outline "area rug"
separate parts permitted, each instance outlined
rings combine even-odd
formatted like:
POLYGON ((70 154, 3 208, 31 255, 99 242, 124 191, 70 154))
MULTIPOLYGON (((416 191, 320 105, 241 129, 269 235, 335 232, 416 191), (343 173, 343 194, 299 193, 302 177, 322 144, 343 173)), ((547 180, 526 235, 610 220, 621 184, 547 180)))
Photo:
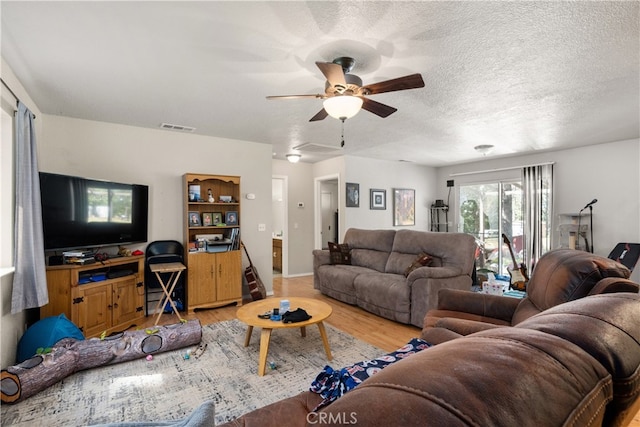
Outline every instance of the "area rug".
POLYGON ((309 389, 310 384, 326 365, 338 368, 385 354, 383 350, 358 340, 329 325, 325 324, 333 356, 332 362, 327 360, 317 326, 308 326, 306 337, 302 338, 298 328, 274 330, 271 336, 268 360, 270 366, 263 377, 257 376, 260 330, 255 327, 249 347, 243 347, 247 326, 236 319, 203 326, 203 341, 208 347, 199 359, 183 357, 191 347, 155 355, 151 361, 140 359, 115 365, 96 368, 74 374, 53 386, 15 405, 3 404, 1 408, 2 425, 29 426, 46 424, 52 426, 76 426, 123 422, 161 421, 183 419, 207 399, 215 402, 215 423, 219 424, 234 419, 247 412, 309 389))

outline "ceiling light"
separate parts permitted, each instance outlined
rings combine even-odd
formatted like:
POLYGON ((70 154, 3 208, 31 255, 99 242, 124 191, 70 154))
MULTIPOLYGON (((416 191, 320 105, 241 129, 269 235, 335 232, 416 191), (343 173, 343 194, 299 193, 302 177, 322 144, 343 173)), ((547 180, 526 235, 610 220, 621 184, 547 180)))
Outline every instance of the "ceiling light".
POLYGON ((292 163, 296 163, 301 159, 301 155, 299 154, 287 154, 286 157, 288 161, 292 163))
POLYGON ((346 120, 356 115, 360 110, 363 103, 363 99, 357 96, 345 95, 341 95, 328 98, 323 102, 324 110, 331 116, 340 120, 346 120))
POLYGON ((491 152, 495 146, 487 144, 482 144, 484 145, 479 145, 474 147, 475 150, 485 156, 491 152))

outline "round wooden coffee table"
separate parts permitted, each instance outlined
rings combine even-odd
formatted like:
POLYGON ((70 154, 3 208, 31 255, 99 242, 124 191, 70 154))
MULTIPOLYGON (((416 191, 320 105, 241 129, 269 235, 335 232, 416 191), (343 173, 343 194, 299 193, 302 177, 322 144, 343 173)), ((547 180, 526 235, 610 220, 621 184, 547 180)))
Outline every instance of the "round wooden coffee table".
POLYGON ((332 360, 332 356, 326 332, 323 321, 331 315, 333 309, 327 303, 314 299, 298 297, 288 297, 284 298, 272 298, 255 301, 241 306, 237 311, 237 318, 248 325, 245 341, 245 348, 249 345, 254 326, 261 328, 259 364, 258 369, 258 375, 263 376, 265 372, 271 333, 273 329, 294 328, 300 328, 302 337, 306 336, 306 326, 314 324, 318 326, 328 360, 332 360), (288 299, 290 303, 290 310, 292 311, 302 307, 312 318, 305 321, 294 323, 285 323, 281 321, 275 321, 259 318, 258 315, 279 307, 280 299, 288 299))

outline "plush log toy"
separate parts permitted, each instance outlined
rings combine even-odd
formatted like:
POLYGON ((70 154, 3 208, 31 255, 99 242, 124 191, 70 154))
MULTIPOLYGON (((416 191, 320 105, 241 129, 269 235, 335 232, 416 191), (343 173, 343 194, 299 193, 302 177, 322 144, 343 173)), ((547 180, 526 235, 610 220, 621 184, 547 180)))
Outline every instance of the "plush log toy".
POLYGON ((128 331, 102 338, 94 338, 87 340, 78 340, 71 338, 63 338, 55 344, 50 353, 36 355, 17 365, 2 370, 0 380, 1 402, 6 403, 15 403, 27 398, 45 389, 76 372, 100 366, 119 363, 196 344, 202 340, 202 328, 199 320, 191 320, 187 322, 163 326, 156 326, 135 331, 128 331))

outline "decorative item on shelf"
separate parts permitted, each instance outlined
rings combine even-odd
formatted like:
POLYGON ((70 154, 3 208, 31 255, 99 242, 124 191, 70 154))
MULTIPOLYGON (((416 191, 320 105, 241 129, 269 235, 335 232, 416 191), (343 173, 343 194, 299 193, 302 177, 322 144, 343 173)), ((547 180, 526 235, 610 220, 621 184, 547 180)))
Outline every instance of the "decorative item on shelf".
POLYGON ((221 195, 219 198, 220 202, 227 203, 233 202, 232 201, 232 196, 225 195, 221 195))
POLYGON ((206 240, 204 239, 198 239, 196 240, 197 244, 197 251, 200 252, 206 252, 207 245, 206 244, 206 240))
POLYGON ((235 211, 227 211, 225 215, 225 221, 226 225, 231 226, 238 225, 238 213, 235 211))
POLYGON ((189 219, 188 218, 189 223, 189 227, 197 227, 202 226, 201 220, 199 212, 195 211, 189 211, 188 215, 189 219))
POLYGON ((201 196, 200 189, 200 185, 191 184, 193 185, 189 185, 189 191, 188 193, 190 202, 197 202, 199 201, 201 196))
POLYGON ((213 212, 212 217, 212 225, 217 226, 218 226, 223 223, 223 219, 222 214, 221 212, 213 212))
POLYGON ((202 218, 203 226, 207 227, 210 226, 214 225, 213 222, 213 213, 209 212, 205 212, 202 214, 202 218))
POLYGON ((212 190, 210 189, 208 189, 208 202, 210 203, 214 203, 215 201, 214 196, 213 198, 212 190))

